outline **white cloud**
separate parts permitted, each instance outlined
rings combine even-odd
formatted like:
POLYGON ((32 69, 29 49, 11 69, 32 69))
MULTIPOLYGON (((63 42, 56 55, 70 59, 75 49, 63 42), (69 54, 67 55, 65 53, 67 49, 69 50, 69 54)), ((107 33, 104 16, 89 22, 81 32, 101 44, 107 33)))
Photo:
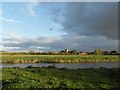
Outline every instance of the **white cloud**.
POLYGON ((0 46, 0 50, 7 51, 26 51, 30 50, 39 51, 50 51, 57 50, 55 51, 59 50, 58 51, 62 50, 66 48, 70 49, 68 50, 76 49, 80 51, 94 51, 95 49, 110 50, 117 50, 118 46, 118 42, 117 40, 113 40, 109 39, 104 36, 97 36, 99 37, 93 36, 79 36, 75 34, 67 34, 62 36, 54 37, 42 37, 32 38, 19 36, 16 34, 12 32, 3 32, 7 37, 2 38, 2 46, 0 46), (1 49, 2 48, 4 49, 1 49))
POLYGON ((32 39, 33 42, 44 43, 44 44, 51 43, 57 40, 59 40, 59 37, 39 37, 35 39, 32 39))
POLYGON ((2 49, 0 48, 2 51, 7 50, 16 50, 21 48, 19 47, 6 47, 2 46, 2 49))
POLYGON ((5 40, 7 41, 3 41, 2 44, 20 44, 20 42, 19 41, 15 41, 5 40))
POLYGON ((20 47, 3 47, 6 49, 20 49, 20 47))
POLYGON ((29 47, 32 49, 51 49, 48 47, 44 47, 40 46, 42 47, 38 46, 33 46, 33 45, 29 47))
POLYGON ((25 40, 23 38, 25 37, 22 37, 13 32, 9 32, 1 31, 0 33, 3 37, 6 36, 10 38, 17 39, 15 40, 20 41, 25 40))
POLYGON ((0 45, 0 51, 2 51, 4 46, 0 45))
POLYGON ((3 21, 11 23, 21 23, 19 21, 12 19, 10 19, 4 18, 0 16, 0 21, 3 21))
POLYGON ((11 47, 13 46, 10 47, 6 46, 6 47, 2 45, 0 45, 0 51, 6 51, 13 50, 17 50, 21 48, 19 47, 11 47))
POLYGON ((2 45, 0 50, 7 51, 23 51, 32 50, 30 49, 37 51, 41 51, 42 49, 42 51, 46 50, 50 50, 49 44, 54 42, 60 39, 59 37, 43 37, 31 38, 19 36, 15 33, 11 32, 0 32, 0 34, 1 34, 5 37, 1 39, 3 40, 2 41, 1 45, 2 45), (19 47, 21 48, 18 48, 19 47))
POLYGON ((38 4, 38 2, 29 2, 29 5, 28 3, 27 9, 31 16, 36 16, 36 14, 34 10, 35 6, 39 5, 38 4))

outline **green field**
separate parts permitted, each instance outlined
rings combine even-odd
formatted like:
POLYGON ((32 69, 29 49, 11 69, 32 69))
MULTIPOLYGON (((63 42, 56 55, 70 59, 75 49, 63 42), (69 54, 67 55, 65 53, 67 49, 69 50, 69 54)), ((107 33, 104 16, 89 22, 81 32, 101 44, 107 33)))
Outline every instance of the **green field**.
POLYGON ((31 90, 37 88, 72 88, 76 88, 84 90, 118 90, 120 87, 118 84, 119 84, 120 76, 120 68, 106 69, 107 68, 91 69, 76 69, 78 70, 63 69, 51 68, 53 67, 45 68, 30 67, 26 68, 3 68, 2 72, 2 76, 3 88, 1 89, 5 90, 9 88, 9 90, 13 90, 13 88, 21 88, 25 89, 29 88, 31 90))
POLYGON ((116 62, 120 61, 118 58, 118 55, 2 55, 2 63, 79 63, 94 62, 116 62))
MULTIPOLYGON (((66 69, 59 69, 54 67, 40 68, 36 67, 20 68, 15 67, 17 68, 2 68, 2 77, 1 81, 3 82, 3 90, 17 88, 29 89, 42 88, 52 88, 50 89, 57 88, 75 88, 85 90, 93 90, 114 89, 119 89, 120 87, 118 86, 120 78, 120 68, 116 68, 108 69, 104 68, 96 69, 89 68, 91 69, 78 69, 74 70, 66 69)), ((2 55, 2 63, 77 63, 104 62, 119 62, 118 56, 116 55, 2 55)))

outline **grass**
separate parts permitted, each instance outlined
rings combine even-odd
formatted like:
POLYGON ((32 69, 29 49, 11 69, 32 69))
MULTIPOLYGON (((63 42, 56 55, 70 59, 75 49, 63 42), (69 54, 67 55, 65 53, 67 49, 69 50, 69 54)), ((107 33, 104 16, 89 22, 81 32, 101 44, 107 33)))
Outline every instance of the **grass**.
POLYGON ((78 63, 93 62, 116 62, 120 61, 118 58, 118 55, 2 55, 2 63, 78 63))
POLYGON ((3 68, 2 73, 2 78, 3 86, 2 90, 7 90, 5 89, 13 90, 13 88, 33 89, 38 88, 52 88, 50 89, 57 88, 63 88, 61 89, 69 88, 86 90, 105 90, 116 89, 118 90, 120 87, 118 84, 119 84, 120 76, 120 68, 116 68, 108 69, 104 68, 94 69, 79 69, 75 70, 65 69, 59 69, 51 67, 47 68, 29 67, 27 68, 3 68))

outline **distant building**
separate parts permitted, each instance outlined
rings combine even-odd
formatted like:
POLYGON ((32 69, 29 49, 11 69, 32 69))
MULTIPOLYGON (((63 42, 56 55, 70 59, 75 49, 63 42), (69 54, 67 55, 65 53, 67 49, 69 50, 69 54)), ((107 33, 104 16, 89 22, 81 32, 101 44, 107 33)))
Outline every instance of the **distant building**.
POLYGON ((88 55, 88 53, 86 52, 80 52, 76 55, 88 55))
POLYGON ((65 48, 65 52, 68 52, 70 50, 66 49, 65 48))

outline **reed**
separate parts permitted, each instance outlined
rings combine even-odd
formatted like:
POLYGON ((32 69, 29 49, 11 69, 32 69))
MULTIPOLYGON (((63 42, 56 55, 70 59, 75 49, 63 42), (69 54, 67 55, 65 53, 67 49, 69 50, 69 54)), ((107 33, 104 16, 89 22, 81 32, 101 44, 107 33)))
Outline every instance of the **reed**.
POLYGON ((13 56, 7 55, 2 55, 2 63, 83 63, 98 62, 118 62, 120 61, 118 57, 118 55, 82 55, 84 56, 80 55, 11 55, 13 56))

